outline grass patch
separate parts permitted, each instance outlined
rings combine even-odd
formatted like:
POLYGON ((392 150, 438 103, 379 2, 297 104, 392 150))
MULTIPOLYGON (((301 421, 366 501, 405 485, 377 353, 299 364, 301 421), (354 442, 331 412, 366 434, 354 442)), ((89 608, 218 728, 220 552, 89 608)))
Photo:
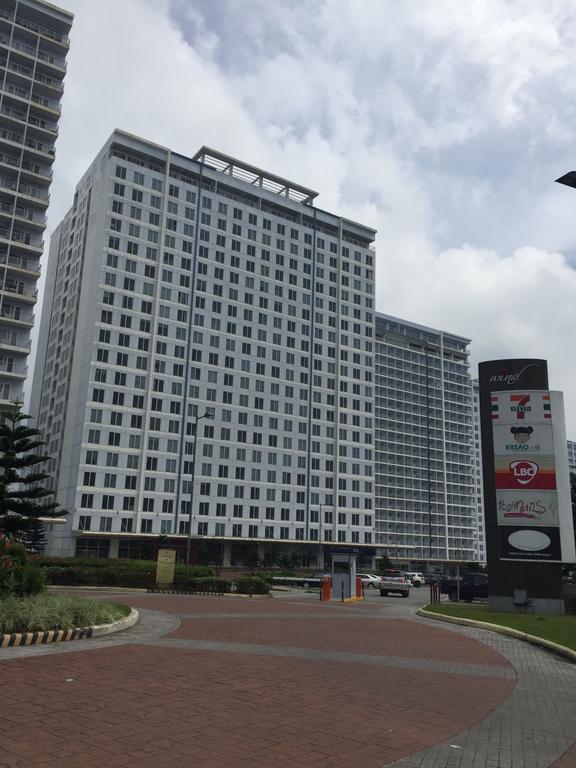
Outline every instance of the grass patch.
POLYGON ((466 605, 450 603, 441 603, 440 605, 432 604, 425 606, 426 610, 448 616, 477 620, 507 627, 557 643, 576 651, 576 616, 570 615, 541 615, 510 613, 489 611, 486 606, 478 605, 466 605))
POLYGON ((10 597, 0 600, 0 634, 55 630, 56 629, 70 629, 110 623, 129 615, 130 608, 124 605, 96 600, 47 594, 41 594, 25 598, 10 597))

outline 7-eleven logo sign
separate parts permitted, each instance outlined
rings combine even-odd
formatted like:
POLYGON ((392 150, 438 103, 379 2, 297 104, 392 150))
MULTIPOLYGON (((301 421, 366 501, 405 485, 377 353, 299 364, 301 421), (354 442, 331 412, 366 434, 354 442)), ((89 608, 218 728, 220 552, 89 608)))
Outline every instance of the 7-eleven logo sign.
POLYGON ((521 420, 525 419, 525 414, 530 412, 531 408, 528 404, 530 400, 530 394, 510 394, 511 407, 511 411, 516 413, 516 419, 521 420))

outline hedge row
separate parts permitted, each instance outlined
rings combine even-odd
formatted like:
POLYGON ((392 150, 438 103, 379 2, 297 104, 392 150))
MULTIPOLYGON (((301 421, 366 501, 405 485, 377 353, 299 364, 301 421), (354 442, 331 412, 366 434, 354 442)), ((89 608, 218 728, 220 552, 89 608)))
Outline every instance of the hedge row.
MULTIPOLYGON (((97 559, 66 558, 40 558, 39 563, 49 585, 100 586, 112 586, 150 588, 155 585, 156 571, 156 563, 152 561, 97 559)), ((185 582, 191 578, 206 578, 215 576, 213 570, 206 566, 192 566, 188 569, 183 565, 178 564, 175 569, 175 587, 184 588, 185 582)))
MULTIPOLYGON (((63 586, 109 586, 141 588, 149 589, 156 586, 156 563, 151 561, 67 558, 40 558, 39 563, 48 584, 63 586)), ((179 564, 175 567, 174 589, 184 590, 228 593, 234 591, 244 594, 266 594, 270 588, 270 583, 264 577, 253 575, 241 576, 233 582, 215 576, 213 570, 206 566, 187 566, 179 564)))

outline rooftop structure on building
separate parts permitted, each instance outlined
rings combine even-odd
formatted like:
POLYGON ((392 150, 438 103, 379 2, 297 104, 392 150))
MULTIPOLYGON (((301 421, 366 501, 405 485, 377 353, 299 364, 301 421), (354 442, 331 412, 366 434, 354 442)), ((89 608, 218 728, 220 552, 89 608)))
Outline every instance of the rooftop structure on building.
POLYGON ((191 158, 118 130, 114 132, 77 187, 73 205, 52 236, 32 404, 53 459, 50 468, 59 502, 72 512, 52 543, 53 552, 127 556, 141 554, 150 542, 165 534, 177 547, 183 544, 191 520, 195 546, 221 545, 223 561, 238 564, 279 551, 302 564, 318 562, 320 541, 329 546, 353 546, 374 553, 373 471, 374 451, 374 276, 373 229, 314 207, 316 192, 205 147, 191 158), (214 416, 199 421, 197 441, 193 434, 196 414, 214 416), (195 449, 197 454, 194 485, 191 470, 195 449))
POLYGON ((34 320, 33 313, 37 295, 36 284, 40 274, 40 265, 54 158, 69 41, 68 36, 73 18, 72 14, 40 0, 0 0, 0 333, 0 408, 23 399, 23 385, 27 372, 27 357, 30 351, 30 335, 34 320))
POLYGON ((380 553, 404 561, 415 563, 473 560, 478 558, 476 485, 472 381, 469 369, 469 339, 381 314, 376 314, 376 487, 376 535, 380 553))

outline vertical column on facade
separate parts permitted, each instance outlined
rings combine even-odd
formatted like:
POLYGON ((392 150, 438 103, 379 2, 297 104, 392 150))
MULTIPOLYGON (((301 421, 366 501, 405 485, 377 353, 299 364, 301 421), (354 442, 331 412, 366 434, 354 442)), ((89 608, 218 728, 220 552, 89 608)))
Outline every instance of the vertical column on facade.
MULTIPOLYGON (((183 468, 186 440, 186 432, 188 413, 191 355, 194 319, 195 294, 199 237, 203 171, 203 165, 200 161, 197 184, 196 207, 194 241, 192 259, 192 273, 191 277, 189 314, 185 362, 184 387, 182 406, 181 433, 180 438, 177 475, 176 482, 176 496, 174 518, 174 533, 178 533, 179 523, 179 512, 183 495, 182 486, 184 481, 183 474, 183 468)), ((165 214, 167 205, 167 198, 169 179, 169 162, 166 171, 166 179, 161 236, 164 243, 165 214)), ((190 512, 188 522, 191 528, 193 512, 192 507, 194 494, 190 503, 190 512)), ((195 441, 198 435, 193 435, 195 441)), ((196 422, 197 429, 200 422, 196 422)))
POLYGON ((334 425, 335 435, 335 445, 334 464, 333 513, 332 536, 333 542, 337 542, 338 538, 339 483, 340 475, 339 469, 340 429, 340 379, 341 321, 341 292, 343 245, 343 229, 342 220, 340 216, 338 224, 338 248, 336 298, 336 337, 335 360, 335 421, 334 425))
POLYGON ((444 363, 444 334, 440 331, 440 367, 441 389, 442 448, 443 458, 443 482, 444 504, 445 545, 446 547, 446 559, 449 559, 450 551, 449 518, 448 511, 447 470, 446 433, 446 425, 445 421, 446 417, 445 406, 445 386, 444 363))
POLYGON ((316 305, 315 307, 316 283, 316 259, 317 237, 317 216, 316 209, 313 209, 313 220, 312 258, 311 301, 310 332, 309 336, 308 401, 307 434, 306 486, 305 525, 305 539, 310 540, 310 492, 311 456, 312 428, 313 396, 314 358, 315 321, 316 305))
POLYGON ((137 489, 135 500, 135 533, 139 531, 143 513, 142 504, 145 477, 146 473, 145 462, 148 452, 149 414, 151 410, 151 400, 153 392, 153 377, 154 371, 152 365, 155 355, 155 346, 159 312, 161 274, 163 259, 164 238, 170 166, 171 160, 171 152, 167 151, 165 158, 165 171, 159 239, 158 258, 155 283, 155 293, 153 305, 153 313, 151 319, 150 346, 148 357, 147 384, 145 392, 145 407, 144 412, 147 417, 144 421, 142 429, 142 442, 140 452, 141 460, 139 464, 138 474, 137 489))

